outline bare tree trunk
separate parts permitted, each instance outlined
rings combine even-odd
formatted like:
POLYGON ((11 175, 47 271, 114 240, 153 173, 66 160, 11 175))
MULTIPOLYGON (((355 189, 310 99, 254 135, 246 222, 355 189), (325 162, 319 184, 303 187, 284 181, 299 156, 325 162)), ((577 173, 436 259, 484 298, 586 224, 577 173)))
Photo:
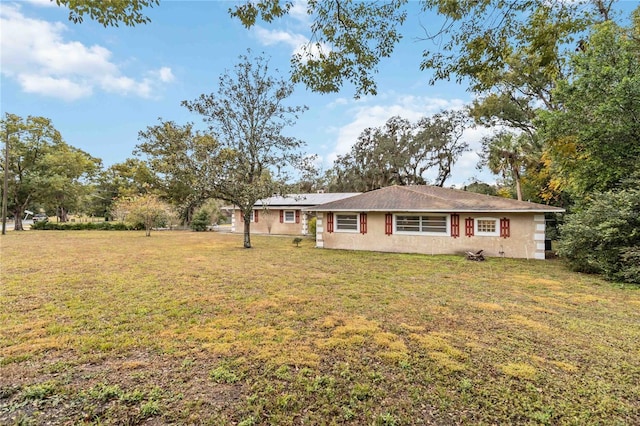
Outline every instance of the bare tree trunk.
POLYGON ((64 207, 59 207, 59 211, 58 215, 59 221, 63 223, 68 222, 68 213, 64 207))
POLYGON ((14 230, 16 231, 20 231, 24 230, 22 220, 22 216, 24 212, 24 209, 20 208, 17 207, 14 211, 14 230))
POLYGON ((18 203, 14 198, 15 203, 14 216, 15 223, 14 230, 19 231, 24 230, 22 221, 22 217, 30 201, 31 196, 28 196, 23 204, 18 203))
POLYGON ((513 169, 513 174, 516 186, 516 191, 517 199, 518 201, 522 201, 522 193, 519 170, 515 167, 513 169))
POLYGON ((246 214, 244 216, 244 248, 251 248, 250 235, 250 215, 246 214))

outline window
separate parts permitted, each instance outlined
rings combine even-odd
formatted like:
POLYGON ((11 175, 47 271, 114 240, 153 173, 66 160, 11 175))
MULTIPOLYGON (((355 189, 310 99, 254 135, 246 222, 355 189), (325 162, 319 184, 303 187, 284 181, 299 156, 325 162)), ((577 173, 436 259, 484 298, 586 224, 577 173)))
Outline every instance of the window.
POLYGON ((477 218, 475 221, 476 226, 475 227, 475 234, 479 236, 499 236, 498 219, 494 218, 477 218))
POLYGON ((295 223, 295 212, 292 210, 285 210, 284 213, 284 222, 287 223, 295 223))
POLYGON ((448 232, 447 216, 443 215, 396 215, 396 232, 415 233, 421 233, 441 235, 446 235, 448 232))
MULTIPOLYGON (((251 211, 250 220, 252 222, 258 222, 259 218, 259 216, 258 211, 254 210, 251 211)), ((241 220, 244 221, 244 220, 245 219, 241 220)))
POLYGON ((396 232, 420 232, 420 216, 396 216, 396 232))
POLYGON ((336 231, 353 231, 358 232, 358 214, 336 214, 336 231))

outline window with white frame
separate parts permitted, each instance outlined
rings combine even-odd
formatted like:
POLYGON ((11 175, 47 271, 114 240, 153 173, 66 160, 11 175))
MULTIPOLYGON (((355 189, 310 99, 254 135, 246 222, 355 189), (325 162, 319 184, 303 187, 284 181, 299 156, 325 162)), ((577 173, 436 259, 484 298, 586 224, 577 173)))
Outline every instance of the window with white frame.
POLYGON ((293 210, 285 210, 284 213, 284 222, 287 223, 295 223, 295 211, 293 210))
POLYGON ((358 232, 358 214, 335 214, 336 231, 358 232))
POLYGON ((416 233, 442 235, 448 235, 448 216, 444 215, 395 215, 395 224, 396 232, 401 233, 416 233))
POLYGON ((483 218, 477 218, 475 221, 475 235, 480 236, 499 236, 499 219, 495 218, 489 218, 485 217, 483 218))

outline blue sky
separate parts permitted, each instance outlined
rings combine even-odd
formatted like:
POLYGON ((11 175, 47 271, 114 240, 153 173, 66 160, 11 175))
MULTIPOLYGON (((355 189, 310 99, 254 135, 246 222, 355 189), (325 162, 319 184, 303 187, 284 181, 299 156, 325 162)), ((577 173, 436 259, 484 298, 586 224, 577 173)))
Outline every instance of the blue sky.
MULTIPOLYGON (((88 19, 81 24, 74 24, 67 19, 68 11, 47 0, 38 0, 15 2, 2 0, 0 4, 1 58, 1 112, 49 117, 68 143, 102 159, 105 167, 132 157, 139 131, 158 122, 158 118, 183 123, 190 121, 202 126, 200 117, 189 112, 179 103, 216 90, 218 77, 233 66, 248 47, 271 58, 271 65, 288 76, 290 55, 309 37, 309 22, 302 8, 295 8, 290 17, 269 25, 261 24, 248 31, 236 20, 230 18, 227 10, 234 2, 198 1, 166 1, 146 12, 153 22, 135 27, 106 28, 88 19)), ((391 58, 383 60, 377 77, 378 96, 353 100, 354 89, 346 85, 341 93, 326 95, 312 93, 300 84, 290 99, 291 105, 307 105, 309 109, 288 133, 305 141, 307 153, 317 154, 321 168, 329 168, 336 156, 347 152, 364 128, 382 125, 390 116, 398 115, 413 120, 436 113, 444 109, 459 108, 473 99, 464 87, 453 82, 441 82, 434 86, 428 84, 430 73, 419 69, 422 51, 435 48, 431 42, 417 40, 424 36, 423 27, 439 29, 439 18, 421 11, 417 2, 412 2, 408 20, 403 27, 404 37, 391 58)), ((489 131, 480 128, 467 131, 465 137, 473 149, 458 161, 446 185, 464 185, 475 178, 488 182, 496 180, 489 172, 476 170, 479 139, 489 131)))

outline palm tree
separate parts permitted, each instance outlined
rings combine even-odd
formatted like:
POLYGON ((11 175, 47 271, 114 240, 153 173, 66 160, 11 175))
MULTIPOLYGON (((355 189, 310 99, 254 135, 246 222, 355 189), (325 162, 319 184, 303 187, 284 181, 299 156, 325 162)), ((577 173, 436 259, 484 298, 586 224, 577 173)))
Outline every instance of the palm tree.
POLYGON ((516 134, 512 132, 502 131, 491 136, 483 138, 480 166, 486 166, 490 169, 492 173, 501 175, 505 178, 510 177, 515 184, 516 188, 517 199, 522 202, 521 177, 523 170, 530 161, 537 151, 537 145, 533 136, 527 133, 516 134))

